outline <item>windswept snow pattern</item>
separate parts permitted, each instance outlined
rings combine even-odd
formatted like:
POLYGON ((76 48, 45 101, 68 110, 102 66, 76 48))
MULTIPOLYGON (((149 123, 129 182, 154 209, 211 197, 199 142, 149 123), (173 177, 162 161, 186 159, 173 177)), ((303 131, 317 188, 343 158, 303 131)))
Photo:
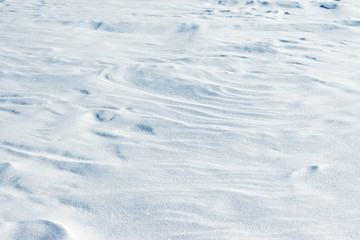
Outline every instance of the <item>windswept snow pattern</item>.
POLYGON ((30 1, 0 0, 0 239, 169 239, 173 240, 186 239, 358 239, 360 235, 360 40, 360 2, 353 0, 266 1, 262 0, 186 0, 182 1, 148 0, 36 0, 30 1))

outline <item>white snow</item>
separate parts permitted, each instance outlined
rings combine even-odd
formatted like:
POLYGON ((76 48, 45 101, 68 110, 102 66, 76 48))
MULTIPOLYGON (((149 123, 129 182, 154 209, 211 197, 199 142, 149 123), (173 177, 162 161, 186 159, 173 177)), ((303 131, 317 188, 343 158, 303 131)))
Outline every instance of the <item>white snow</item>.
POLYGON ((360 2, 352 0, 325 1, 195 0, 170 1, 160 0, 39 0, 28 1, 0 0, 0 239, 9 239, 205 239, 357 239, 360 235, 360 17, 360 2))

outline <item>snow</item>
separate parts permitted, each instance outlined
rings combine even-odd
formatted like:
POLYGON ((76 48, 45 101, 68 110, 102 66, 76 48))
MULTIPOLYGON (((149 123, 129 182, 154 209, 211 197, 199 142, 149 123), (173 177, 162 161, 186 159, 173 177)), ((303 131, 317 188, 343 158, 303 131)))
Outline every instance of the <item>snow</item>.
POLYGON ((44 0, 38 1, 0 0, 0 239, 279 239, 357 239, 360 234, 360 207, 360 152, 360 3, 350 0, 330 1, 191 0, 176 1, 124 0, 44 0))

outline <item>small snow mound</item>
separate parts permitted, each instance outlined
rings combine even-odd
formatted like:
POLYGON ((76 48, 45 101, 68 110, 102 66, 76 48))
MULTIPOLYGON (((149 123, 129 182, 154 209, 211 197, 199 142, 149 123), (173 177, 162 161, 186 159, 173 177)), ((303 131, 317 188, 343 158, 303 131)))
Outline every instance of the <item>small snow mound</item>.
POLYGON ((43 239, 62 240, 69 239, 68 235, 65 229, 61 226, 53 222, 46 220, 33 220, 29 221, 21 221, 17 223, 17 225, 14 230, 15 231, 14 235, 14 239, 18 240, 23 239, 32 240, 39 239, 43 239))

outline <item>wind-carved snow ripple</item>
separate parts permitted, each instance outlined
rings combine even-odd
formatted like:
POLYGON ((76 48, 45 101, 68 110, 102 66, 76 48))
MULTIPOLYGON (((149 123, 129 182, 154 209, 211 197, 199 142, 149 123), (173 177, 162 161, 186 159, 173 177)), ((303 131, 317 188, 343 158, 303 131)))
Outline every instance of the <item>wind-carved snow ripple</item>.
POLYGON ((359 235, 358 220, 359 180, 358 175, 359 115, 358 58, 359 46, 357 42, 358 16, 344 14, 356 1, 306 1, 225 0, 173 1, 99 1, 26 2, 10 1, 0 25, 2 29, 0 63, 1 92, 0 101, 0 195, 2 207, 0 214, 0 233, 29 238, 60 239, 68 235, 77 239, 238 239, 306 239, 322 238, 355 239, 359 235), (9 13, 10 7, 18 11, 9 13))
POLYGON ((186 99, 193 100, 200 100, 204 98, 202 95, 216 95, 216 92, 213 92, 209 87, 204 84, 195 84, 191 81, 187 79, 180 78, 169 75, 168 72, 170 73, 174 71, 173 67, 169 66, 165 66, 164 69, 159 69, 158 65, 152 65, 148 66, 134 66, 129 69, 129 81, 134 87, 158 94, 186 99))

